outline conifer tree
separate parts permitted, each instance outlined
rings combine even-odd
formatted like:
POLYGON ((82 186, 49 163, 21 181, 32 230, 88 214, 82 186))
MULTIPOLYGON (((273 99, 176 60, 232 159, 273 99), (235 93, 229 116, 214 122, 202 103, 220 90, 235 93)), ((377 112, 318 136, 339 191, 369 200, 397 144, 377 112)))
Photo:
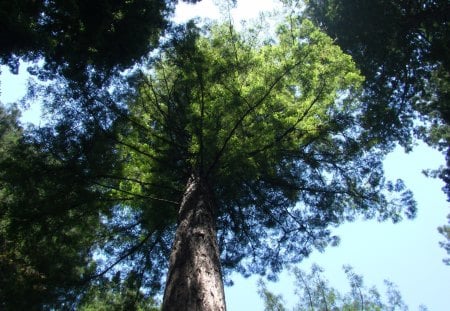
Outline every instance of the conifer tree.
POLYGON ((248 275, 253 273, 268 274, 272 278, 288 263, 298 262, 310 253, 313 247, 320 249, 337 240, 330 235, 329 228, 360 215, 398 221, 403 211, 410 216, 414 215, 415 203, 402 183, 391 184, 384 181, 381 163, 384 150, 371 148, 364 140, 364 130, 358 120, 359 109, 358 90, 362 80, 351 59, 338 48, 329 37, 322 33, 307 20, 292 17, 280 24, 274 38, 261 38, 259 28, 250 28, 238 33, 231 24, 213 25, 200 30, 191 24, 168 40, 140 80, 136 97, 128 103, 128 113, 117 141, 124 162, 123 175, 128 179, 121 182, 115 193, 126 196, 124 204, 145 219, 145 235, 152 232, 154 236, 166 236, 166 230, 176 230, 171 253, 162 310, 225 310, 222 280, 232 270, 248 275), (401 193, 399 199, 391 194, 395 192, 401 193))

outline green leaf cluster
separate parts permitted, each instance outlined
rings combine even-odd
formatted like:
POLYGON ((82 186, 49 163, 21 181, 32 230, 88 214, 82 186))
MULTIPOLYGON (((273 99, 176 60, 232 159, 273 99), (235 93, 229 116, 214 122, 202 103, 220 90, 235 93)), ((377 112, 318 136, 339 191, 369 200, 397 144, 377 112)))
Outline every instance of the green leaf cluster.
POLYGON ((81 299, 78 310, 83 311, 156 311, 160 310, 157 301, 140 291, 139 284, 139 278, 137 278, 135 274, 128 275, 126 279, 122 281, 119 272, 110 280, 103 278, 97 281, 86 291, 81 299))

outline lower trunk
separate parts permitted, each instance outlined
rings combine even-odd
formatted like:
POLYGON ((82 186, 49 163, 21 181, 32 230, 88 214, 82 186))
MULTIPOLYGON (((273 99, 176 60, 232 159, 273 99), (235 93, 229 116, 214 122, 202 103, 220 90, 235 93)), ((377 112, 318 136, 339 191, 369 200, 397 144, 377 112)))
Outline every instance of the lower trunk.
POLYGON ((219 252, 216 237, 214 214, 214 208, 208 188, 203 185, 199 179, 191 178, 188 183, 181 205, 179 215, 179 221, 169 263, 169 268, 163 302, 162 311, 225 311, 224 291, 219 258, 219 252))

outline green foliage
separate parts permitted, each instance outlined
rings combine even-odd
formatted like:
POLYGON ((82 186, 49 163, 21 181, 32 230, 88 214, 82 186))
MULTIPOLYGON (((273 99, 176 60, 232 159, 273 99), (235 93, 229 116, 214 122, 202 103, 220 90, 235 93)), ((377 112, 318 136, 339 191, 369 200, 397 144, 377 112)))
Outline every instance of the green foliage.
POLYGON ((303 304, 301 301, 298 305, 298 308, 303 308, 307 310, 313 310, 314 308, 325 309, 337 307, 336 301, 339 297, 339 295, 334 288, 329 288, 328 281, 322 278, 323 269, 317 265, 313 265, 309 275, 298 269, 293 270, 295 275, 298 288, 296 292, 302 298, 303 304))
POLYGON ((448 55, 449 29, 449 1, 426 1, 422 2, 379 0, 374 1, 309 0, 307 12, 329 35, 336 39, 339 45, 354 58, 366 79, 366 92, 365 108, 367 112, 365 123, 377 133, 408 146, 413 127, 412 123, 419 111, 421 117, 431 122, 430 129, 421 129, 426 140, 440 141, 447 145, 449 141, 442 141, 447 135, 441 136, 436 140, 436 125, 439 124, 440 131, 448 131, 448 90, 443 84, 448 84, 449 62, 448 55), (386 120, 380 123, 372 121, 380 119, 386 120))
MULTIPOLYGON (((441 246, 446 250, 448 255, 450 255, 450 225, 448 225, 444 225, 438 228, 439 233, 443 235, 446 239, 446 241, 445 242, 441 242, 441 246)), ((443 260, 445 261, 443 262, 450 266, 450 258, 447 258, 443 260)), ((449 220, 449 224, 450 224, 450 213, 447 217, 449 220)))
POLYGON ((0 155, 1 157, 5 156, 12 147, 15 146, 22 135, 22 130, 18 123, 18 119, 20 115, 20 111, 15 107, 7 108, 0 103, 0 155))
POLYGON ((264 311, 284 311, 286 310, 283 305, 283 300, 281 295, 275 295, 268 290, 265 284, 262 280, 259 280, 258 285, 258 291, 259 295, 263 298, 265 306, 264 311))
MULTIPOLYGON (((385 281, 386 291, 386 295, 382 296, 375 287, 367 288, 364 284, 362 276, 355 273, 351 266, 344 266, 343 268, 347 276, 351 290, 347 293, 343 293, 330 286, 328 280, 323 277, 324 269, 314 264, 309 274, 299 269, 295 268, 293 271, 296 281, 296 293, 299 300, 296 306, 293 310, 298 311, 331 310, 343 310, 347 311, 360 310, 376 311, 387 310, 408 310, 395 284, 389 281, 385 281)), ((264 311, 287 310, 283 305, 283 297, 280 295, 276 295, 269 291, 264 282, 259 281, 258 285, 259 289, 259 293, 264 302, 265 307, 264 311)), ((421 306, 422 310, 426 310, 425 306, 421 306)))

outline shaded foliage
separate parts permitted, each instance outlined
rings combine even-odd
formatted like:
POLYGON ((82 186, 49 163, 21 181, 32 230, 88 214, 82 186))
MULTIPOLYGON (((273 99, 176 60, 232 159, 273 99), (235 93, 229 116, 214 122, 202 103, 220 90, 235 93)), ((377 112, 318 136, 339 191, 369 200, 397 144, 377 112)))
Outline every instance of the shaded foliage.
MULTIPOLYGON (((168 17, 172 12, 177 1, 153 0, 114 1, 107 0, 84 1, 29 1, 16 0, 0 2, 0 63, 8 64, 13 72, 17 72, 20 60, 33 61, 46 60, 42 69, 35 69, 42 77, 50 75, 58 72, 75 81, 85 80, 88 75, 94 71, 100 74, 106 74, 115 69, 123 69, 132 66, 150 51, 156 47, 161 34, 168 24, 168 17)), ((197 0, 186 0, 195 4, 197 0)))
POLYGON ((431 128, 424 133, 424 137, 431 143, 448 145, 448 129, 440 129, 442 135, 436 137, 437 131, 433 126, 448 125, 449 118, 448 111, 448 77, 450 66, 448 54, 450 8, 448 1, 392 1, 386 0, 368 1, 312 0, 307 2, 307 12, 331 37, 336 38, 337 43, 354 58, 366 79, 365 91, 366 95, 365 105, 367 126, 373 129, 375 135, 383 129, 389 131, 387 138, 393 138, 403 144, 408 145, 414 119, 419 111, 421 117, 432 122, 431 128), (383 123, 375 123, 381 119, 383 123))
POLYGON ((106 167, 105 150, 101 143, 103 139, 97 135, 80 137, 75 145, 74 137, 62 127, 47 132, 42 129, 33 137, 26 133, 19 127, 16 114, 10 114, 2 108, 1 120, 2 146, 0 157, 0 202, 1 274, 0 299, 2 309, 9 310, 23 309, 36 310, 53 306, 68 307, 75 301, 78 294, 76 290, 95 269, 91 249, 97 238, 97 231, 100 225, 99 213, 104 207, 104 192, 91 183, 93 178, 101 169, 106 167))
POLYGON ((124 280, 120 277, 120 273, 118 273, 110 280, 106 278, 101 278, 94 283, 83 295, 78 310, 85 311, 152 311, 156 311, 160 310, 157 301, 142 292, 140 289, 139 277, 137 279, 135 274, 131 274, 124 280))

